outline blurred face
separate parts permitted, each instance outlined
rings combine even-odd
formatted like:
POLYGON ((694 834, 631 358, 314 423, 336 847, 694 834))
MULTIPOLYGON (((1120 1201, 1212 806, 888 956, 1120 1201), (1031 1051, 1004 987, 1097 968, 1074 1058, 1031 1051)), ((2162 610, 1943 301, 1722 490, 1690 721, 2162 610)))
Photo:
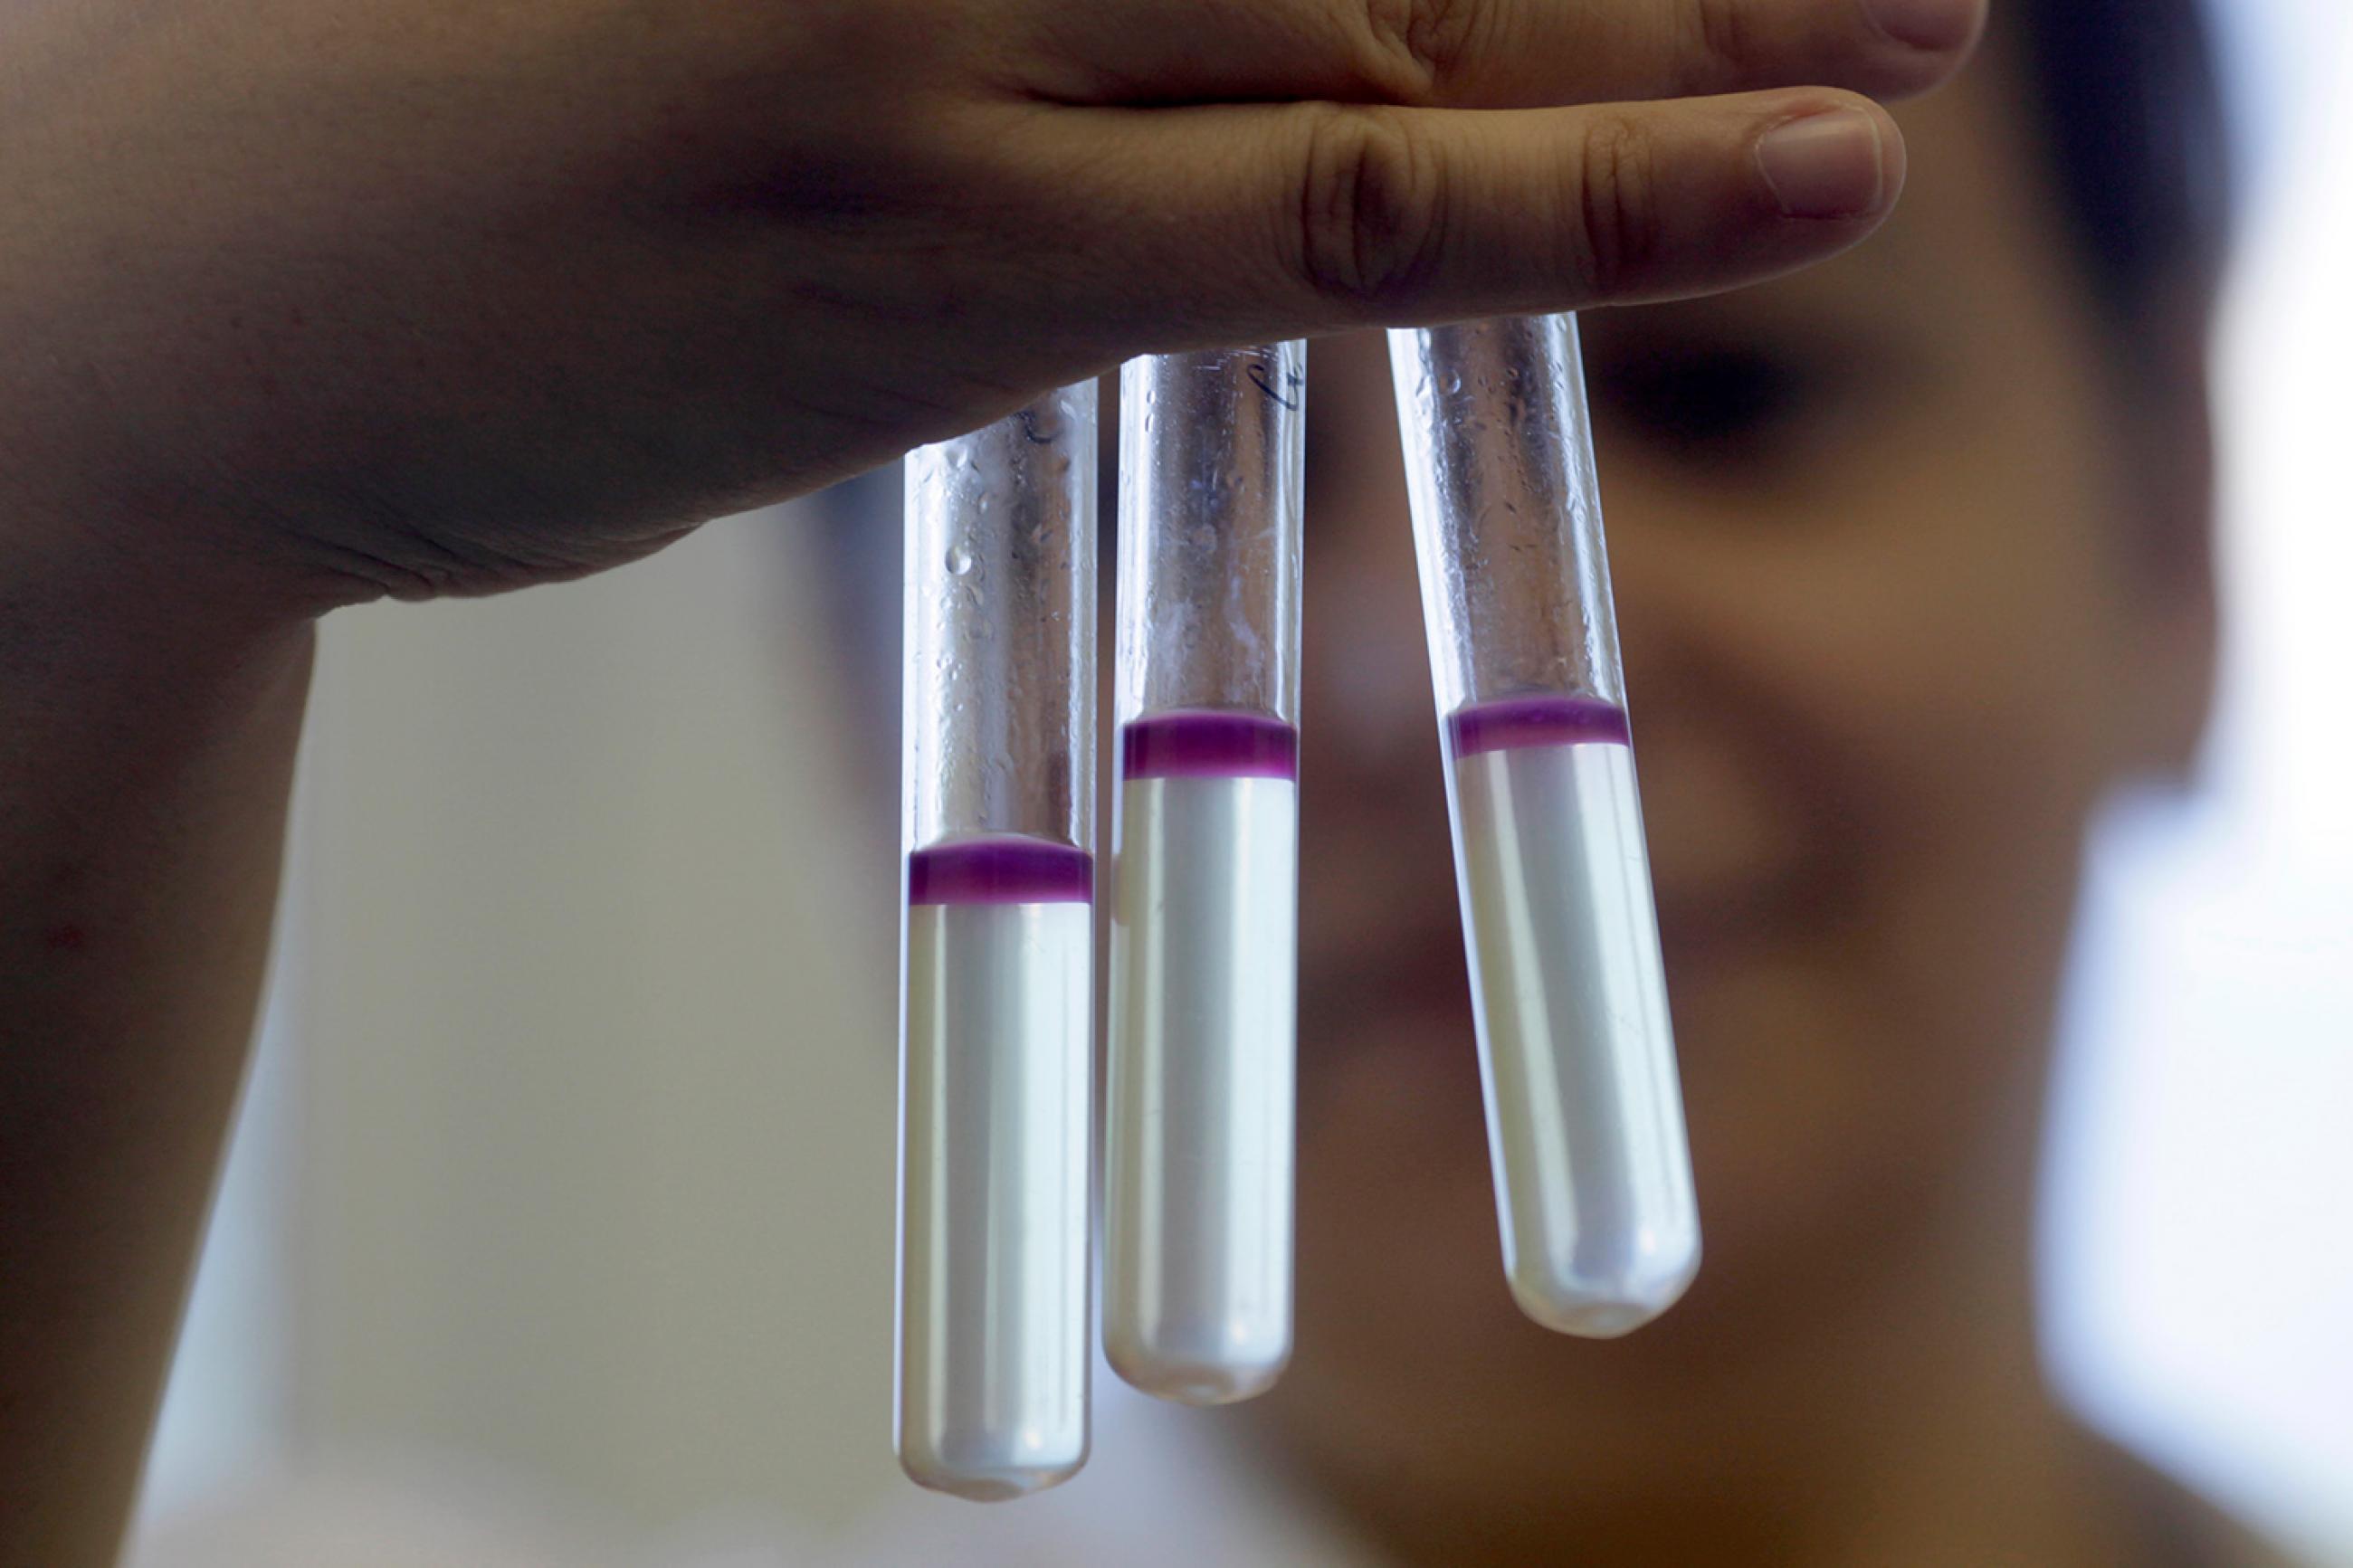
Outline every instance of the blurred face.
POLYGON ((2191 734, 2205 691, 2203 585, 2151 546, 2129 419, 2031 149, 1994 65, 1902 117, 1914 144, 1910 191, 1886 233, 1836 265, 1734 298, 1590 317, 1585 339, 1628 679, 1708 1253, 1686 1303, 1630 1339, 1598 1346, 1551 1336, 1517 1317, 1502 1280, 1433 718, 1383 346, 1370 336, 1312 348, 1303 784, 1300 1311, 1297 1360, 1262 1412, 1290 1453, 1345 1489, 1380 1489, 1400 1477, 1460 1501, 1534 1508, 1565 1468, 1632 1489, 1704 1415, 1717 1434, 1776 1420, 1825 1372, 1824 1327, 1852 1320, 1887 1279, 1931 1270, 1989 1190, 2017 1191, 2086 817, 2107 784, 2191 734))
POLYGON ((1912 146, 1910 186, 1894 221, 1859 251, 1818 271, 1730 298, 1589 316, 1582 324, 1622 645, 1707 1252, 1697 1283, 1677 1309, 1628 1339, 1595 1344, 1545 1332, 1518 1316, 1503 1282, 1437 741, 1385 345, 1372 333, 1312 346, 1303 773, 1299 1310, 1294 1363, 1274 1392, 1234 1413, 1362 1513, 1417 1509, 1445 1521, 1468 1556, 1464 1521, 1507 1521, 1530 1542, 1588 1525, 1593 1495, 1692 1509, 1695 1462, 1719 1489, 1796 1487, 1831 1406, 1878 1405, 1874 1339, 1910 1354, 1967 1336, 1989 1293, 2022 1294, 2034 1105, 2087 817, 2120 777, 2180 763, 2203 717, 2211 648, 2200 426, 2164 427, 2198 405, 2196 383, 2124 392, 1998 52, 1954 88, 1899 113, 1912 146))

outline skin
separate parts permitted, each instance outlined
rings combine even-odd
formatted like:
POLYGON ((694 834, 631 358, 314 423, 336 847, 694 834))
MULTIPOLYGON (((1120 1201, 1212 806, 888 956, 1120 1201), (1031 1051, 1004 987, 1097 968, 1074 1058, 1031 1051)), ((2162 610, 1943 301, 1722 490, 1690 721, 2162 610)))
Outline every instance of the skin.
POLYGON ((1282 1384, 1244 1418, 1276 1459, 1409 1563, 2091 1563, 2171 1560, 2150 1538, 2154 1488, 2054 1409, 2037 1375, 2028 1270, 2037 1107, 2087 818, 2117 783, 2185 768, 2205 717, 2214 648, 2200 315, 2186 310, 2146 331, 2159 369, 2131 380, 2065 246, 2040 152, 2022 139, 2009 66, 1997 50, 1961 82, 1902 114, 1921 177, 1875 243, 1818 270, 1731 297, 1588 318, 1586 336, 1626 666, 1708 1256, 1685 1302, 1626 1341, 1579 1343, 1520 1319, 1501 1278, 1438 756, 1383 345, 1367 336, 1314 346, 1303 777, 1298 1352, 1282 1384), (1787 392, 1749 404, 1726 360, 1767 365, 1787 392))
POLYGON ((0 22, 0 1565, 70 1568, 109 1561, 127 1507, 251 1026, 314 619, 347 602, 513 588, 636 559, 716 514, 802 492, 1145 350, 1245 342, 1346 327, 1692 294, 1778 274, 1847 248, 1883 218, 1904 180, 1902 136, 1862 92, 1916 91, 1954 70, 1980 26, 1978 0, 1916 0, 1873 14, 1851 0, 1243 0, 1176 7, 1125 0, 797 0, 793 4, 239 0, 20 0, 0 22))

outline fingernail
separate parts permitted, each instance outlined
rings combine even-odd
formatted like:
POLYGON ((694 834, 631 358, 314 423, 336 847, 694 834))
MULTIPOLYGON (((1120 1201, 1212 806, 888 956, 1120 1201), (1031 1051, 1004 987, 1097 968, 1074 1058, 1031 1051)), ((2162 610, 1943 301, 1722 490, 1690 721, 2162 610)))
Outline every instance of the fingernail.
POLYGON ((1978 28, 1981 6, 1980 0, 1860 0, 1866 16, 1883 33, 1897 41, 1915 47, 1942 51, 1955 49, 1968 42, 1978 28))
POLYGON ((1757 156, 1761 173, 1785 214, 1803 218, 1831 218, 1865 216, 1880 209, 1885 184, 1882 134, 1875 118, 1860 110, 1839 109, 1782 123, 1767 132, 1757 143, 1757 156))

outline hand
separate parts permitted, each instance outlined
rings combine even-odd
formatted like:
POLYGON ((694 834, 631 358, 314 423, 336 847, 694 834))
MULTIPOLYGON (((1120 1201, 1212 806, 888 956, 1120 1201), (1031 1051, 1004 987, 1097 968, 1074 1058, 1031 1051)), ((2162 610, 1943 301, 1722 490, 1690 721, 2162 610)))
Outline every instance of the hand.
POLYGON ((1979 26, 1979 0, 549 0, 487 6, 448 0, 25 0, 0 25, 0 342, 8 345, 0 419, 16 471, 0 474, 0 524, 44 517, 167 569, 189 594, 232 594, 294 616, 364 597, 483 592, 596 570, 654 549, 702 519, 804 490, 979 423, 1134 353, 1719 289, 1826 258, 1883 217, 1904 177, 1897 130, 1864 98, 1925 88, 1954 69, 1979 26))

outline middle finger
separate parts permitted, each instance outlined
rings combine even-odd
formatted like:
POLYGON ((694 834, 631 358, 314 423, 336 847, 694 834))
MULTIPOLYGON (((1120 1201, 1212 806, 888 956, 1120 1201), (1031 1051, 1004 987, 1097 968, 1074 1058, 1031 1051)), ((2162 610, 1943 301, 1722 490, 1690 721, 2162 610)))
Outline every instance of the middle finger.
POLYGON ((1027 90, 1074 103, 1104 104, 1316 99, 1468 108, 1518 108, 1714 94, 1797 84, 1837 86, 1884 98, 1921 91, 1947 77, 1966 56, 1983 25, 1984 0, 1018 0, 1010 15, 994 18, 1027 90))

